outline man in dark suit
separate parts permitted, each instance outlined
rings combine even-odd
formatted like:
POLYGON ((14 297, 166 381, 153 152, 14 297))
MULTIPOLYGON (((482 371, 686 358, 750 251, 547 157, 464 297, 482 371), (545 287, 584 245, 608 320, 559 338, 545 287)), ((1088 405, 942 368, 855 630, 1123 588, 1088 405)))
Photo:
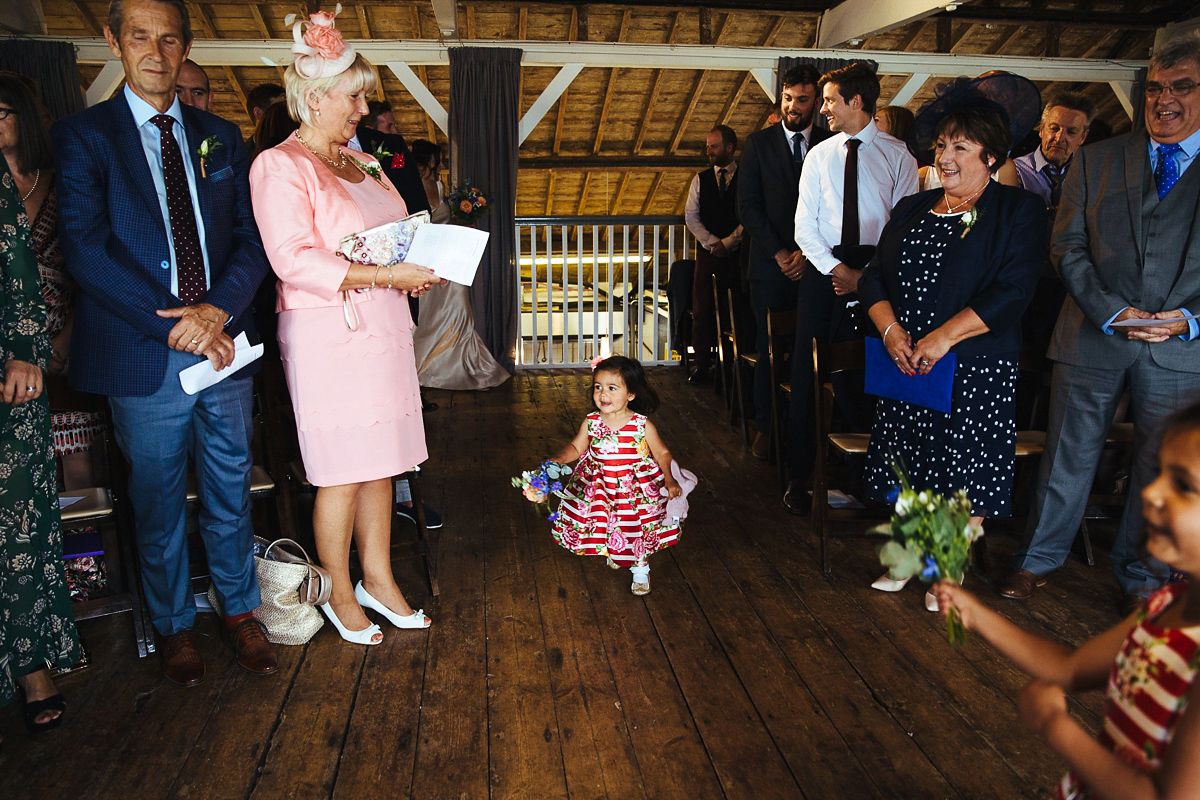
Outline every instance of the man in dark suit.
POLYGON ((799 180, 804 158, 811 147, 829 136, 829 132, 813 125, 820 75, 811 65, 790 68, 781 78, 781 123, 749 135, 745 143, 739 168, 737 195, 740 221, 751 238, 748 273, 752 305, 757 325, 757 348, 761 356, 755 370, 754 392, 757 434, 751 450, 757 458, 766 459, 769 447, 772 381, 767 360, 767 316, 769 310, 795 308, 797 293, 796 283, 804 270, 804 258, 794 238, 794 225, 799 180))
POLYGON ((415 163, 406 140, 394 127, 394 123, 389 123, 392 114, 390 104, 386 101, 371 101, 368 105, 369 113, 361 119, 356 130, 356 136, 362 152, 384 156, 379 159, 386 173, 401 195, 410 214, 425 210, 431 210, 418 167, 415 163), (382 130, 377 127, 381 123, 385 126, 391 130, 382 130))
POLYGON ((187 10, 181 0, 113 0, 105 33, 111 50, 124 64, 127 84, 122 94, 56 123, 52 133, 58 161, 60 236, 66 266, 78 285, 70 376, 74 388, 109 396, 117 439, 132 468, 129 483, 147 606, 163 640, 160 646, 164 676, 180 686, 200 684, 206 671, 192 631, 196 612, 189 575, 185 521, 189 452, 194 453, 200 528, 207 552, 209 570, 224 612, 224 630, 242 668, 262 675, 277 671, 276 658, 251 610, 260 604, 253 559, 249 496, 251 385, 247 369, 193 395, 183 392, 179 372, 206 360, 216 370, 226 369, 235 356, 234 336, 255 336, 247 307, 268 266, 251 211, 247 159, 238 127, 178 102, 176 80, 192 40, 187 10))
POLYGON ((1053 362, 1050 422, 1035 504, 1025 542, 1014 555, 1014 571, 1001 586, 1004 596, 1026 598, 1065 560, 1084 511, 1096 465, 1119 400, 1127 388, 1132 394, 1135 458, 1130 477, 1129 498, 1111 554, 1114 572, 1125 596, 1121 606, 1128 612, 1169 577, 1166 565, 1139 558, 1138 542, 1142 527, 1141 491, 1154 476, 1162 418, 1197 396, 1200 386, 1200 325, 1171 319, 1200 311, 1200 238, 1196 210, 1200 200, 1200 168, 1194 165, 1200 146, 1200 34, 1192 33, 1170 41, 1151 57, 1145 90, 1145 129, 1079 149, 1065 180, 1053 233, 1052 255, 1069 294, 1059 316, 1048 353, 1053 362), (1137 327, 1119 326, 1129 320, 1137 327))

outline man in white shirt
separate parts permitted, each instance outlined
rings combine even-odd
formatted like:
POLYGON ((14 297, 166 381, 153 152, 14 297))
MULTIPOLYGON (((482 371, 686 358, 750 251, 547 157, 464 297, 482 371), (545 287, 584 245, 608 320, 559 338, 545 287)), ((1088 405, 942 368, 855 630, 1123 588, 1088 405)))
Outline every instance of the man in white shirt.
POLYGON ((733 158, 737 145, 737 134, 727 125, 718 125, 711 130, 706 139, 706 153, 711 167, 693 177, 690 187, 684 214, 686 224, 699 243, 694 274, 692 302, 693 317, 692 342, 695 353, 695 368, 689 379, 690 384, 706 383, 712 362, 712 348, 717 345, 713 281, 715 274, 722 290, 738 282, 738 255, 743 229, 738 219, 736 185, 737 165, 733 158))
MULTIPOLYGON (((878 130, 873 120, 880 87, 876 74, 864 64, 858 63, 826 73, 819 83, 823 100, 821 110, 835 135, 810 149, 799 183, 799 197, 795 217, 795 239, 804 255, 805 266, 798 285, 796 353, 809 353, 814 336, 835 342, 862 336, 857 299, 857 283, 897 200, 917 191, 917 163, 902 141, 878 130)), ((803 359, 807 366, 799 380, 794 369, 789 418, 789 464, 791 480, 783 501, 788 510, 801 515, 808 512, 807 484, 814 458, 811 360, 803 359)), ((869 426, 869 403, 862 402, 861 373, 836 393, 849 419, 869 426)))

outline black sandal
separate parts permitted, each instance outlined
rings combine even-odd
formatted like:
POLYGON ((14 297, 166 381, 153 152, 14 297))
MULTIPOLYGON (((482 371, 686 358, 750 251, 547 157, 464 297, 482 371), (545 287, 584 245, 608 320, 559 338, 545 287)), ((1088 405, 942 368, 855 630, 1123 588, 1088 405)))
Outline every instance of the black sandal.
POLYGON ((63 694, 59 693, 38 701, 24 702, 21 711, 25 724, 29 732, 34 734, 47 732, 59 726, 62 722, 65 715, 66 705, 63 694), (48 711, 58 711, 59 715, 52 719, 41 723, 37 722, 38 716, 48 711))

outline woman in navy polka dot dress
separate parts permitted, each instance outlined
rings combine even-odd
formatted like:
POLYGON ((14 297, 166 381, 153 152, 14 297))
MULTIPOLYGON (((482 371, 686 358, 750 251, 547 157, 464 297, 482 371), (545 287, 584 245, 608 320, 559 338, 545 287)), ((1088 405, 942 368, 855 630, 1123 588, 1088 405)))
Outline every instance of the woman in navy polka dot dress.
MULTIPOLYGON (((948 494, 965 487, 977 521, 1010 514, 1015 452, 1015 385, 1020 344, 1020 318, 1038 280, 1045 246, 1045 209, 1031 192, 998 184, 990 178, 1005 161, 1011 133, 999 113, 988 108, 974 107, 949 112, 938 126, 933 160, 943 187, 908 197, 898 203, 859 286, 860 296, 897 369, 907 375, 926 374, 951 351, 957 356, 949 414, 888 398, 879 399, 865 470, 868 497, 884 502, 897 482, 890 456, 900 456, 913 487, 948 494)), ((898 591, 904 585, 885 576, 873 585, 887 591, 898 591)))

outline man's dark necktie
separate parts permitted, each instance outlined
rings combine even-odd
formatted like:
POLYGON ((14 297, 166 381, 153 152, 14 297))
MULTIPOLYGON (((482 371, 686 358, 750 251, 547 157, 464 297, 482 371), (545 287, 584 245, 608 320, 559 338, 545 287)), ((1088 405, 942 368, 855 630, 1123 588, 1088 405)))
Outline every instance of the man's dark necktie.
POLYGON ((803 148, 805 139, 802 133, 796 133, 792 138, 792 146, 793 158, 798 170, 802 167, 804 157, 803 148))
POLYGON ((862 141, 851 138, 846 141, 847 151, 844 175, 844 194, 841 245, 845 247, 853 247, 858 245, 860 241, 858 197, 858 148, 862 141))
POLYGON ((1159 199, 1162 200, 1179 179, 1179 169, 1173 154, 1180 152, 1182 148, 1178 143, 1159 144, 1159 160, 1154 172, 1154 176, 1159 199))
POLYGON ((1062 168, 1052 164, 1047 164, 1043 169, 1043 173, 1049 178, 1051 190, 1050 195, 1051 199, 1050 206, 1056 208, 1060 203, 1062 182, 1064 178, 1064 173, 1062 168))
POLYGON ((722 199, 725 195, 728 187, 727 172, 725 168, 720 168, 718 171, 718 177, 719 193, 722 199))
POLYGON ((167 197, 167 205, 177 272, 178 296, 187 306, 196 303, 204 294, 207 289, 202 255, 192 199, 180 148, 173 131, 174 118, 160 113, 149 120, 161 130, 161 145, 164 179, 167 197))

